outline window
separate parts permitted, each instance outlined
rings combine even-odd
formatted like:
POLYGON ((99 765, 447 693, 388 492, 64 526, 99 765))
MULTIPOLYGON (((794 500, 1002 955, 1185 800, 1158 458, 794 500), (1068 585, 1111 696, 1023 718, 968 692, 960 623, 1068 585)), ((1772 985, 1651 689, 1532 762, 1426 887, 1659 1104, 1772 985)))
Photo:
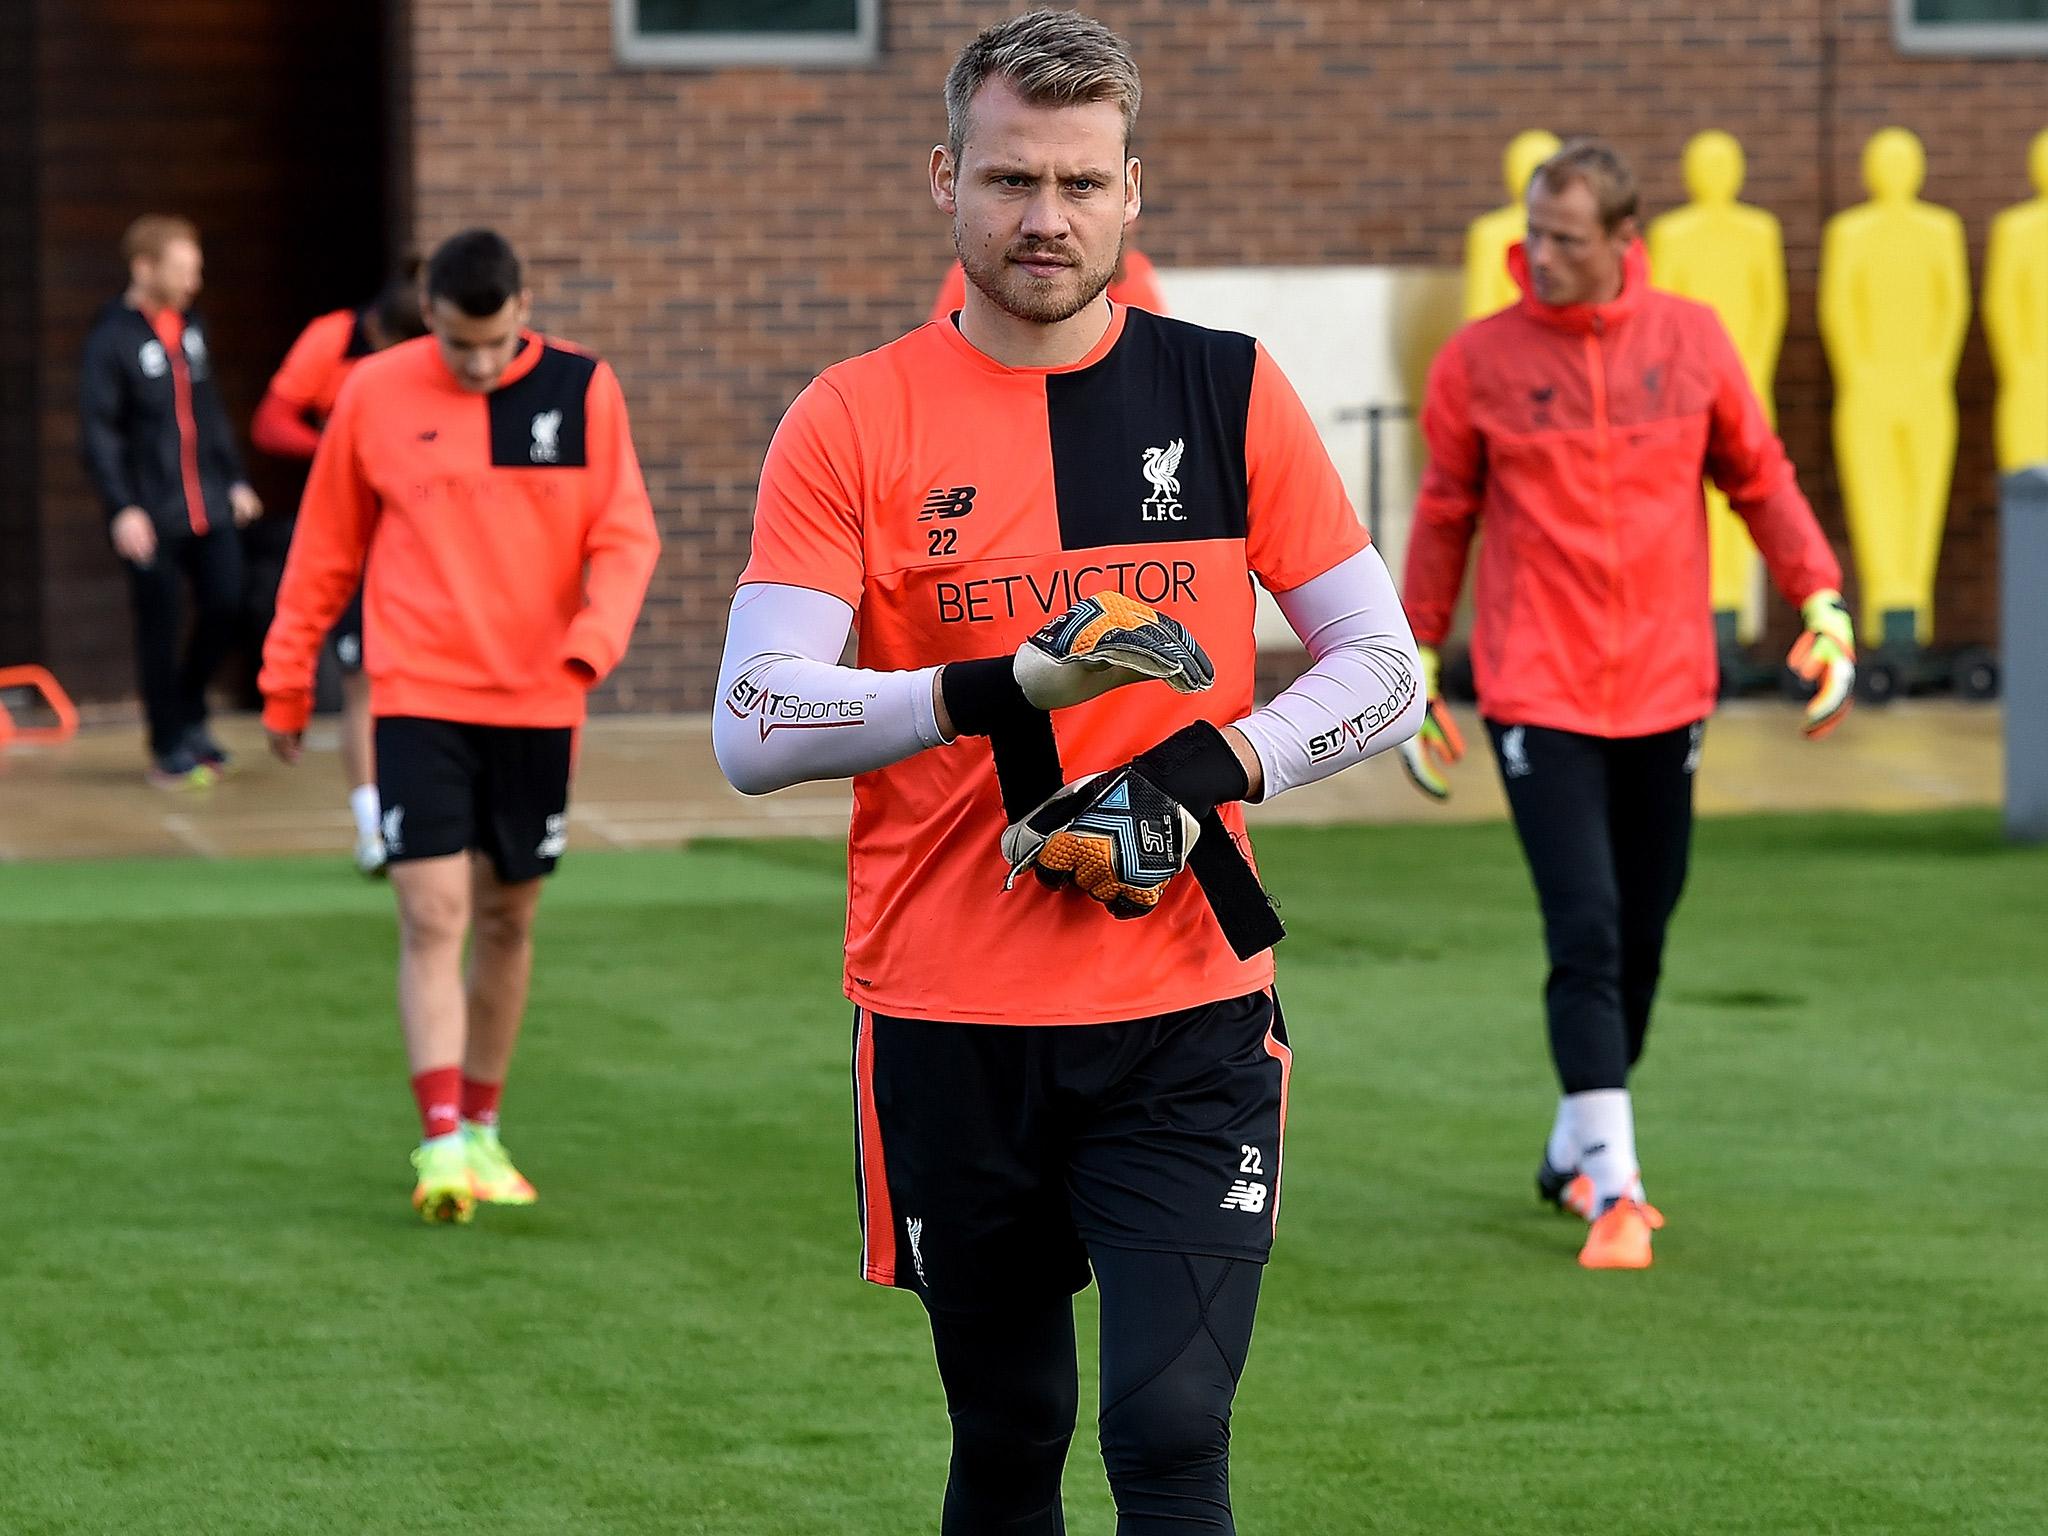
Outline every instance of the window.
POLYGON ((613 0, 616 44, 619 57, 627 63, 684 66, 714 66, 732 64, 840 64, 870 61, 878 55, 878 0, 613 0))
POLYGON ((1895 28, 1900 47, 1906 52, 1956 54, 2048 54, 2048 0, 1894 0, 1895 28))

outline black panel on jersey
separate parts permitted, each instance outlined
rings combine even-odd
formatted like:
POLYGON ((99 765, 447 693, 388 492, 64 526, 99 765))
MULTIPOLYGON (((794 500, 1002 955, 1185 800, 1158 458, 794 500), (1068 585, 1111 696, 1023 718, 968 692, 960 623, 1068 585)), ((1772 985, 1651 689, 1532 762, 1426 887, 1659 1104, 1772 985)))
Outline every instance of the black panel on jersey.
POLYGON ((1256 351, 1252 338, 1127 309, 1122 334, 1107 356, 1087 369, 1049 375, 1046 380, 1051 446, 1062 548, 1068 551, 1119 545, 1245 537, 1248 505, 1246 431, 1256 351))
POLYGON ((598 360, 584 354, 544 345, 542 358, 521 379, 488 394, 492 467, 583 467, 587 464, 585 399, 598 360))

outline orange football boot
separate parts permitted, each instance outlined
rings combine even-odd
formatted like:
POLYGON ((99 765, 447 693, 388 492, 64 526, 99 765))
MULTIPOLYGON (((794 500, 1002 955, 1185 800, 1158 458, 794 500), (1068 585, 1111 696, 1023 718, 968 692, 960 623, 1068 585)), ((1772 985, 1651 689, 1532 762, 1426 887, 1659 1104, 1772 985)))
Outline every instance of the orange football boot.
POLYGON ((1632 1196, 1624 1196, 1611 1204, 1594 1219, 1578 1261, 1581 1266, 1590 1269, 1646 1269, 1652 1264, 1652 1233, 1664 1227, 1664 1219, 1657 1209, 1632 1196))

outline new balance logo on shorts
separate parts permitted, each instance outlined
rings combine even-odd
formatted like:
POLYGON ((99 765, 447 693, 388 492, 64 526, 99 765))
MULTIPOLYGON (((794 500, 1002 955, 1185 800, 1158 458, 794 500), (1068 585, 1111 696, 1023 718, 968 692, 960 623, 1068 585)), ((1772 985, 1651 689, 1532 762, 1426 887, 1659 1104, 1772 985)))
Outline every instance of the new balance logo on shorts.
POLYGON ((381 822, 381 834, 387 855, 397 855, 403 852, 402 826, 405 813, 404 806, 395 806, 383 810, 381 822))
POLYGON ((566 814, 551 814, 546 819, 544 836, 536 848, 536 856, 545 859, 560 859, 566 848, 566 814))
POLYGON ((1501 739, 1501 750, 1504 777, 1517 778, 1529 776, 1532 771, 1526 752, 1526 727, 1517 724, 1503 732, 1501 739))
POLYGON ((1220 1209, 1235 1209, 1251 1214, 1261 1213, 1265 1210, 1268 1198, 1268 1188, 1266 1184, 1237 1179, 1231 1185, 1220 1204, 1220 1209))

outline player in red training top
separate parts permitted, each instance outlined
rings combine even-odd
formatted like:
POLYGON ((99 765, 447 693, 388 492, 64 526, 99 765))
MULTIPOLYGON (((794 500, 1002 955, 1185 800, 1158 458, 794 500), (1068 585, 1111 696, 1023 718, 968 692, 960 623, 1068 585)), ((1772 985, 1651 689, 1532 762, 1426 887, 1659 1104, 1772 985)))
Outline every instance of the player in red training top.
MULTIPOLYGON (((418 296, 418 262, 391 278, 370 305, 326 313, 310 322, 291 348, 258 407, 251 428, 252 441, 260 449, 280 457, 311 460, 344 381, 358 361, 388 347, 426 334, 418 296)), ((386 858, 380 829, 381 812, 376 788, 368 680, 363 671, 362 597, 359 590, 329 636, 341 670, 344 706, 341 755, 355 827, 355 862, 364 874, 381 874, 386 858)))
POLYGON ((1097 21, 1041 10, 989 27, 962 52, 947 79, 948 141, 933 150, 929 178, 969 280, 961 308, 892 344, 826 370, 790 407, 766 456, 749 563, 734 600, 713 731, 721 766, 743 791, 854 775, 845 987, 855 1004, 855 1086, 865 1277, 917 1293, 927 1310, 954 1434, 942 1529, 949 1536, 1063 1531, 1059 1484, 1077 1407, 1073 1292, 1100 1286, 1101 1445, 1124 1536, 1231 1532, 1227 1426, 1279 1205, 1288 1054, 1268 952, 1278 926, 1245 859, 1240 805, 1324 776, 1403 739, 1421 719, 1418 663, 1397 598, 1299 399, 1255 341, 1162 318, 1105 297, 1125 231, 1140 209, 1140 163, 1128 154, 1140 83, 1126 46, 1097 21), (1253 709, 1253 575, 1275 592, 1315 664, 1266 708, 1253 709), (857 625, 859 668, 838 666, 850 625, 857 625))
POLYGON ((382 833, 400 922, 399 1009, 424 1139, 414 1155, 414 1205, 428 1221, 468 1221, 477 1202, 527 1204, 536 1198, 497 1137, 499 1099, 524 1015, 540 886, 564 851, 575 735, 589 692, 622 658, 658 554, 658 540, 616 376, 600 359, 527 329, 531 300, 511 246, 489 229, 452 236, 429 259, 424 290, 431 334, 361 362, 342 390, 315 457, 259 677, 272 749, 288 763, 299 757, 320 643, 360 585, 364 594, 382 833))
MULTIPOLYGON (((1807 628, 1792 661, 1820 685, 1807 713, 1807 734, 1825 735, 1849 705, 1854 643, 1836 562, 1721 324, 1707 307, 1652 289, 1637 229, 1635 181, 1619 155, 1598 141, 1576 141, 1548 160, 1529 183, 1529 238, 1509 253, 1521 303, 1459 329, 1431 366, 1421 423, 1430 454, 1408 552, 1404 592, 1431 695, 1473 534, 1483 521, 1472 644, 1479 699, 1545 920, 1549 1041, 1563 1091, 1536 1181, 1542 1197, 1592 1222, 1579 1261, 1594 1269, 1647 1268, 1662 1215, 1646 1202, 1637 1163, 1629 1074, 1643 1051, 1668 923, 1684 883, 1691 832, 1692 785, 1717 687, 1702 476, 1711 476, 1746 522, 1782 592, 1801 607, 1807 628)), ((1450 792, 1441 770, 1463 752, 1455 727, 1432 698, 1429 724, 1402 752, 1416 785, 1440 801, 1450 792)))

